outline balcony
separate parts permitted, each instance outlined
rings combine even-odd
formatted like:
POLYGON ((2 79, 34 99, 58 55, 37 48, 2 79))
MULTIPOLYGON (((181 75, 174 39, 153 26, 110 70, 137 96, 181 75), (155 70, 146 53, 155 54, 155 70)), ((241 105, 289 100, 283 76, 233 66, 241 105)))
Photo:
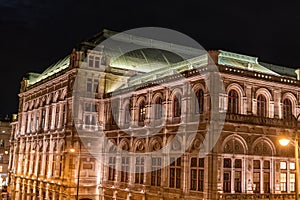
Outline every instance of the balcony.
POLYGON ((231 114, 226 114, 225 122, 229 122, 243 124, 249 124, 258 125, 275 127, 294 128, 296 127, 296 121, 295 119, 285 120, 287 119, 271 118, 263 117, 251 115, 232 114, 231 114))
POLYGON ((246 199, 263 200, 276 200, 291 199, 295 199, 295 194, 272 194, 268 193, 264 194, 244 194, 238 193, 240 194, 221 194, 218 199, 221 200, 235 200, 246 199))

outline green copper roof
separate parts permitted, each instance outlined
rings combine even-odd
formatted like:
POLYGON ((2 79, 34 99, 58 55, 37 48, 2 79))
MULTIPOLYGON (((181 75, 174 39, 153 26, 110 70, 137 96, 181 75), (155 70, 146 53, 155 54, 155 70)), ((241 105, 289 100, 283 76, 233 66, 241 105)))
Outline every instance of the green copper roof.
POLYGON ((265 67, 258 62, 258 58, 239 54, 225 51, 219 50, 218 63, 218 64, 228 66, 239 68, 256 71, 259 72, 268 74, 273 75, 280 75, 280 74, 265 67))
POLYGON ((66 57, 60 60, 56 63, 52 65, 48 68, 41 74, 35 73, 29 73, 29 84, 28 86, 32 85, 42 80, 47 78, 48 77, 52 76, 52 75, 61 71, 65 69, 69 66, 69 56, 66 57))

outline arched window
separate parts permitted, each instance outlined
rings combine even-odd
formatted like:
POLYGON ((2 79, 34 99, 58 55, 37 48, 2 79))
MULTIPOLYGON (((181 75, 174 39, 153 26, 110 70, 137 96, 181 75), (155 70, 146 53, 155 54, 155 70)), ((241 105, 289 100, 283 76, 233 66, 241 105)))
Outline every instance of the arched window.
POLYGON ((162 116, 162 98, 160 97, 158 97, 155 102, 155 106, 154 104, 155 108, 155 119, 160 119, 162 116))
POLYGON ((228 94, 228 113, 237 114, 238 112, 239 104, 238 100, 239 102, 239 97, 237 91, 235 90, 230 90, 228 94))
POLYGON ((195 95, 196 97, 194 103, 195 113, 197 114, 201 114, 203 113, 204 103, 204 94, 202 89, 200 89, 196 91, 195 95))
POLYGON ((267 115, 267 111, 266 106, 267 104, 266 99, 264 95, 260 94, 257 99, 257 115, 259 116, 266 117, 267 115))
POLYGON ((283 104, 283 118, 286 119, 290 119, 292 116, 292 101, 291 103, 290 99, 284 99, 283 104))
POLYGON ((141 101, 139 105, 139 122, 143 122, 145 119, 146 114, 146 110, 145 101, 141 101))
POLYGON ((174 96, 173 103, 173 116, 176 117, 180 117, 181 113, 181 96, 178 94, 174 96))

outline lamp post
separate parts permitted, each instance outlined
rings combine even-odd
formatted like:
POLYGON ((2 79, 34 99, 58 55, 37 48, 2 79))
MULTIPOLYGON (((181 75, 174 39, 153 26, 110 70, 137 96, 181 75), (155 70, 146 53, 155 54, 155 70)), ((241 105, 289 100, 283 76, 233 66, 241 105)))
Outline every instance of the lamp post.
MULTIPOLYGON (((295 146, 295 171, 295 200, 298 200, 299 192, 299 187, 298 189, 299 181, 299 164, 298 153, 299 149, 298 138, 298 121, 300 114, 298 114, 297 118, 295 120, 295 142, 294 140, 295 146)), ((283 146, 287 146, 289 144, 290 140, 285 138, 281 139, 280 138, 279 143, 283 146)))
MULTIPOLYGON (((79 142, 79 146, 78 159, 78 165, 77 178, 76 193, 76 200, 80 199, 79 198, 79 186, 80 176, 80 172, 81 168, 80 170, 81 164, 81 143, 82 142, 78 141, 79 142)), ((76 152, 75 148, 73 146, 70 150, 71 154, 72 153, 76 152)))

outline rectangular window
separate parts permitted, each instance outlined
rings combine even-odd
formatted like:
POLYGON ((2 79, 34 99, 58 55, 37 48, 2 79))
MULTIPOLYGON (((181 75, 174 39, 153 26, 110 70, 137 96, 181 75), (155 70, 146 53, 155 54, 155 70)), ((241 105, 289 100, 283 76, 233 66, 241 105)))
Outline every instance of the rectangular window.
POLYGON ((264 169, 263 176, 263 187, 264 193, 270 193, 270 161, 264 161, 263 164, 264 169))
POLYGON ((109 167, 108 180, 113 181, 115 180, 115 175, 116 171, 115 167, 116 161, 116 157, 109 157, 109 167))
POLYGON ((91 54, 88 58, 89 63, 88 61, 89 64, 89 67, 93 67, 94 65, 94 56, 91 56, 91 54))
POLYGON ((290 191, 293 192, 295 191, 295 174, 294 173, 290 173, 290 191))
MULTIPOLYGON (((36 127, 35 126, 37 132, 39 129, 39 116, 36 117, 36 121, 35 125, 36 127)), ((38 113, 37 114, 38 116, 38 113)))
POLYGON ((287 169, 287 163, 285 162, 280 162, 280 169, 287 169))
POLYGON ((99 57, 95 57, 95 68, 99 68, 100 66, 100 58, 99 57))
POLYGON ((143 184, 144 180, 144 157, 136 157, 135 168, 135 183, 142 184, 143 184))
POLYGON ((190 164, 191 168, 190 181, 190 188, 191 190, 202 191, 203 193, 204 187, 204 158, 196 159, 198 158, 191 158, 191 162, 190 164))
POLYGON ((55 126, 58 127, 59 123, 59 106, 57 103, 56 107, 56 111, 55 120, 55 126))
POLYGON ((285 173, 281 173, 280 176, 280 189, 282 192, 286 192, 287 190, 287 174, 285 173))
POLYGON ((177 160, 174 159, 176 158, 169 158, 171 159, 170 170, 170 174, 169 187, 172 188, 181 188, 181 158, 177 158, 177 160))
POLYGON ((294 162, 290 162, 290 170, 295 170, 295 163, 294 162))
POLYGON ((122 157, 121 160, 121 182, 126 182, 128 181, 129 163, 129 157, 122 157))
POLYGON ((152 162, 151 179, 151 185, 154 186, 160 186, 161 184, 161 158, 152 158, 152 162))
POLYGON ((41 124, 43 130, 45 127, 45 118, 46 112, 44 108, 42 110, 42 123, 41 124))
POLYGON ((223 189, 224 193, 230 193, 231 191, 231 172, 227 171, 228 172, 224 172, 223 175, 223 189))
POLYGON ((90 79, 87 79, 87 92, 92 92, 92 79, 88 78, 90 79))
POLYGON ((97 93, 98 91, 99 80, 98 79, 94 79, 93 84, 93 92, 97 93))
POLYGON ((260 160, 253 160, 253 192, 256 193, 260 193, 261 185, 260 187, 261 177, 261 165, 260 160))

